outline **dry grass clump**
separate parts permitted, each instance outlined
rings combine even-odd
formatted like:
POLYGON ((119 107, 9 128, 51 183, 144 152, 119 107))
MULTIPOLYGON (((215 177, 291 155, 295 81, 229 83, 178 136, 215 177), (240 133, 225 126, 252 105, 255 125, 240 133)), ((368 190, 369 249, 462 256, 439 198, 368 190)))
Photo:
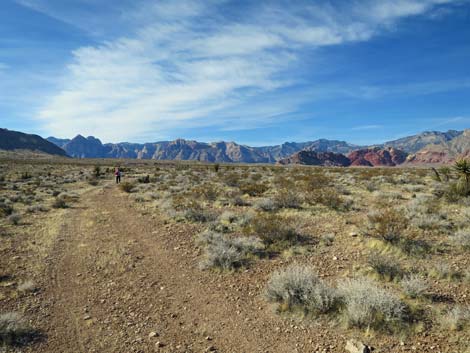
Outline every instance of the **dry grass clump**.
POLYGON ((417 274, 412 274, 407 276, 401 280, 400 285, 406 295, 410 298, 415 299, 423 296, 429 287, 429 283, 417 274))
POLYGON ((270 211, 274 211, 278 209, 278 205, 273 199, 269 198, 259 198, 253 203, 253 207, 254 209, 268 212, 270 211))
POLYGON ((459 331, 464 329, 470 325, 470 307, 466 306, 457 305, 447 312, 441 319, 441 323, 445 328, 456 331, 459 331))
POLYGON ((298 265, 292 265, 285 269, 274 272, 268 282, 265 293, 267 300, 272 302, 279 303, 282 311, 292 310, 298 308, 310 313, 320 314, 321 313, 327 313, 335 310, 339 307, 340 299, 335 289, 329 286, 319 279, 312 268, 298 265))
POLYGON ((469 252, 470 248, 470 229, 462 229, 458 231, 455 234, 450 237, 451 242, 456 246, 457 246, 469 252))
POLYGON ((402 276, 403 271, 398 260, 390 256, 382 254, 376 251, 374 251, 368 255, 368 263, 371 268, 381 277, 391 281, 402 276))
POLYGON ((37 205, 33 205, 26 208, 27 212, 31 213, 44 212, 48 212, 49 210, 45 205, 39 204, 35 204, 37 205))
POLYGON ((0 346, 20 346, 25 344, 29 342, 33 339, 35 335, 35 331, 28 325, 25 322, 19 314, 14 312, 9 312, 4 314, 0 314, 0 346))
POLYGON ((344 281, 339 284, 339 290, 344 301, 346 320, 352 326, 361 328, 368 327, 380 330, 387 330, 396 328, 404 323, 406 316, 406 306, 398 297, 385 289, 379 287, 370 280, 363 278, 357 279, 349 279, 344 281))
POLYGON ((204 269, 211 268, 217 268, 225 270, 231 270, 245 265, 248 261, 250 256, 257 256, 261 254, 264 248, 264 246, 258 237, 231 237, 227 235, 209 231, 205 231, 198 236, 197 242, 205 247, 205 254, 204 259, 201 263, 201 267, 204 269))

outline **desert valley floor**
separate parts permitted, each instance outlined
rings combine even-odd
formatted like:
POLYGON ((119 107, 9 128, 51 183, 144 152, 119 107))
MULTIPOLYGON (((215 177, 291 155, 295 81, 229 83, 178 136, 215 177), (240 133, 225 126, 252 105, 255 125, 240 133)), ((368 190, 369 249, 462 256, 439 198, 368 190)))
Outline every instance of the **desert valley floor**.
POLYGON ((470 202, 450 193, 449 185, 458 178, 451 171, 448 182, 443 169, 438 182, 430 169, 366 168, 329 168, 229 165, 120 161, 124 173, 122 186, 115 185, 112 172, 117 161, 102 160, 73 162, 67 159, 36 161, 17 161, 1 160, 0 277, 0 315, 12 315, 26 334, 4 336, 0 351, 51 352, 344 352, 348 340, 355 339, 375 348, 374 352, 429 352, 470 353, 470 304, 469 240, 470 202), (283 286, 274 282, 290 270, 302 278, 313 272, 320 289, 329 288, 331 305, 303 301, 303 292, 295 299, 294 280, 283 286), (361 282, 374 300, 376 294, 395 307, 384 307, 366 318, 354 318, 352 299, 347 294, 361 282), (282 289, 292 292, 282 297, 282 289))

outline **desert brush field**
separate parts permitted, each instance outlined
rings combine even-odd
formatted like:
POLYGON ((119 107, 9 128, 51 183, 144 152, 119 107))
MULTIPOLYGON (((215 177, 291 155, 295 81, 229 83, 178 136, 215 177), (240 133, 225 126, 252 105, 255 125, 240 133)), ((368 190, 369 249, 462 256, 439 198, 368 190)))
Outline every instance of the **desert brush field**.
POLYGON ((374 348, 374 352, 425 352, 470 353, 470 200, 464 172, 453 167, 431 168, 334 168, 190 163, 129 160, 13 159, 0 159, 0 351, 10 352, 351 352, 351 339, 374 348), (122 184, 116 185, 112 172, 118 164, 123 170, 122 184))

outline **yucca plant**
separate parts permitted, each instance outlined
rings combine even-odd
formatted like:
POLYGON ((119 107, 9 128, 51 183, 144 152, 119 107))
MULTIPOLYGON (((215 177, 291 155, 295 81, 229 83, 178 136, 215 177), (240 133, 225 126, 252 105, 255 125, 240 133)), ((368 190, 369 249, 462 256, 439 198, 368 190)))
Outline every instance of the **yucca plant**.
POLYGON ((465 190, 466 194, 468 194, 470 189, 470 160, 466 159, 462 159, 456 161, 453 167, 461 176, 465 181, 465 190))

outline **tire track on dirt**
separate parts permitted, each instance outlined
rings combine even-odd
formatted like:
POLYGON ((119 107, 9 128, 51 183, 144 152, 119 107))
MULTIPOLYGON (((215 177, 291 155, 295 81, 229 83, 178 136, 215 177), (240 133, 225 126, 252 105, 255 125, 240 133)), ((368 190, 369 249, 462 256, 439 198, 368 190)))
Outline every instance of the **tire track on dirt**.
POLYGON ((202 352, 214 349, 220 352, 287 352, 306 351, 296 347, 310 345, 313 337, 305 334, 310 330, 292 325, 272 314, 260 296, 268 273, 261 261, 250 269, 232 274, 199 270, 198 265, 201 254, 193 242, 194 234, 202 229, 197 225, 168 222, 155 211, 151 213, 139 209, 129 196, 110 185, 83 194, 79 205, 66 213, 61 233, 51 254, 50 277, 56 280, 45 288, 45 295, 52 298, 52 307, 47 332, 48 338, 39 351, 48 352, 202 352))

